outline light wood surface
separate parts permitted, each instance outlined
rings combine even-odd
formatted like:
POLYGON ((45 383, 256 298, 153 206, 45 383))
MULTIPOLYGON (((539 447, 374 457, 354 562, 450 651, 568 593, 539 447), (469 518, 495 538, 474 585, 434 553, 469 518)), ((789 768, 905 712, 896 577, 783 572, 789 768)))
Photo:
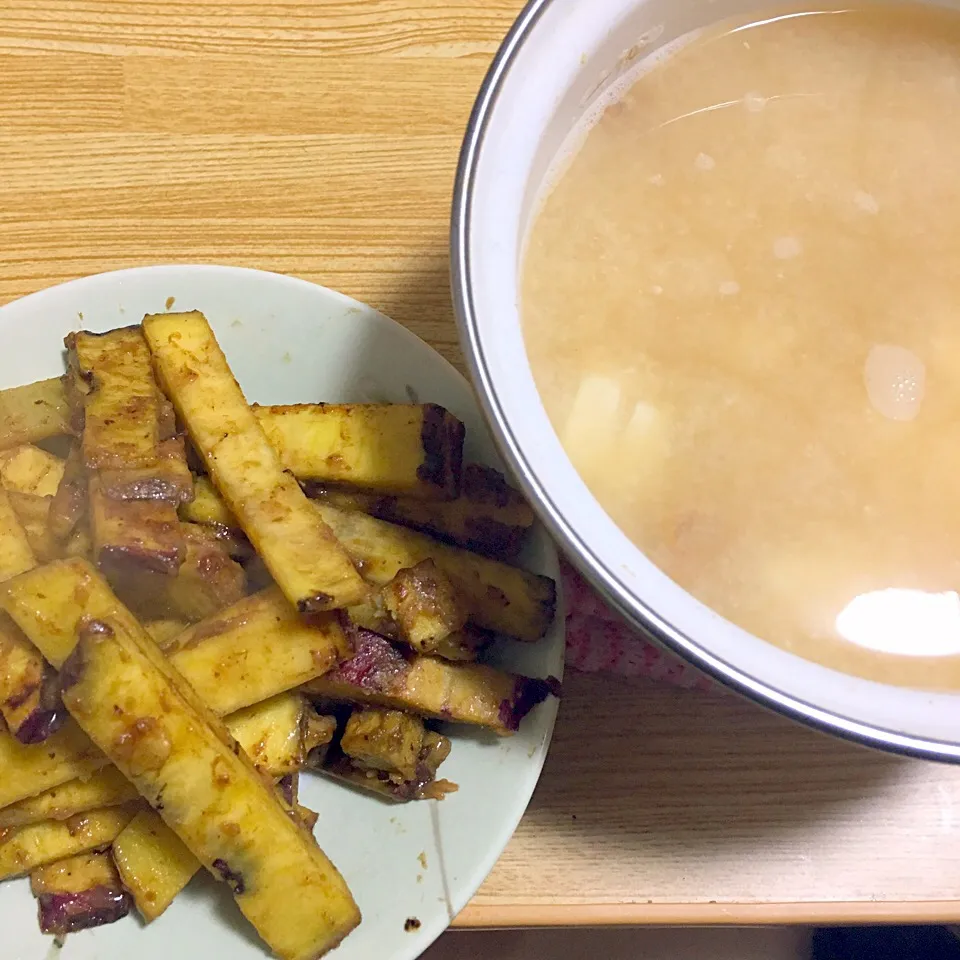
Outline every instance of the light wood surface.
MULTIPOLYGON (((460 135, 489 58, 521 5, 520 0, 329 0, 165 2, 37 0, 0 3, 0 302, 77 276, 127 266, 166 262, 223 262, 290 273, 340 289, 394 316, 459 363, 448 291, 447 238, 450 195, 460 135)), ((553 750, 532 806, 495 870, 457 922, 464 925, 889 920, 960 920, 960 770, 882 756, 813 734, 738 700, 602 678, 570 677, 553 750)))

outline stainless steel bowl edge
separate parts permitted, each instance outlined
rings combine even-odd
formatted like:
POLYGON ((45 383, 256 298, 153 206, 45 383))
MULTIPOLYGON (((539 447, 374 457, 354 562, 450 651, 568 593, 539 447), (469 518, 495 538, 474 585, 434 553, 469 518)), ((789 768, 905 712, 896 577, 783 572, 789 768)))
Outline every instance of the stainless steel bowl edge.
POLYGON ((470 282, 470 214, 476 172, 486 130, 506 76, 531 32, 547 9, 558 0, 528 0, 495 54, 471 111, 459 157, 452 202, 450 243, 451 289, 461 349, 481 408, 498 449, 552 537, 585 577, 627 621, 722 684, 769 709, 853 742, 908 756, 960 764, 960 744, 906 735, 833 713, 778 690, 711 653, 698 642, 677 629, 631 593, 601 562, 581 536, 568 525, 521 451, 491 381, 480 338, 470 282))

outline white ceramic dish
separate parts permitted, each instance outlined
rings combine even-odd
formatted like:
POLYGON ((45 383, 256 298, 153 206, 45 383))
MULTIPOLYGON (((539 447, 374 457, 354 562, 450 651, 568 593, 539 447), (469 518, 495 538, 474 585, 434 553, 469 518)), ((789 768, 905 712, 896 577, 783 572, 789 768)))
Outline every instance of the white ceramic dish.
MULTIPOLYGON (((73 329, 101 330, 138 322, 146 312, 162 312, 171 296, 173 309, 199 309, 207 315, 249 400, 267 403, 424 399, 443 404, 466 424, 468 457, 496 465, 498 461, 467 383, 443 358, 407 330, 368 307, 322 287, 280 275, 226 267, 190 266, 142 268, 94 276, 39 292, 0 309, 0 386, 10 386, 61 373, 62 338, 73 329)), ((460 790, 443 801, 390 805, 311 775, 301 777, 301 802, 321 813, 316 832, 322 847, 345 875, 363 914, 363 922, 333 954, 338 960, 412 960, 443 931, 480 885, 516 827, 537 781, 556 718, 555 699, 533 710, 515 736, 501 740, 458 728, 443 775, 459 784, 460 790), (420 928, 406 933, 405 920, 416 917, 420 928)), ((204 876, 194 881, 161 918, 147 928, 132 916, 114 925, 69 936, 58 960, 185 960, 229 957, 233 960, 260 960, 269 954, 220 887, 204 876)), ((3 960, 48 960, 53 940, 38 933, 35 905, 25 880, 0 884, 3 960)), ((492 658, 504 667, 538 676, 561 675, 563 654, 562 617, 539 645, 501 642, 492 658)), ((557 552, 539 529, 523 561, 529 569, 557 578, 557 552)))
POLYGON ((586 574, 626 616, 667 645, 728 684, 781 711, 846 736, 886 748, 944 759, 960 760, 960 695, 886 686, 833 671, 776 648, 724 620, 668 579, 624 536, 591 495, 563 451, 540 402, 526 356, 518 308, 518 269, 523 241, 548 169, 576 124, 614 82, 643 57, 654 55, 684 36, 727 17, 754 13, 765 17, 786 4, 768 0, 531 0, 501 47, 475 105, 463 147, 454 198, 452 236, 453 289, 464 349, 480 400, 501 449, 549 528, 586 574))

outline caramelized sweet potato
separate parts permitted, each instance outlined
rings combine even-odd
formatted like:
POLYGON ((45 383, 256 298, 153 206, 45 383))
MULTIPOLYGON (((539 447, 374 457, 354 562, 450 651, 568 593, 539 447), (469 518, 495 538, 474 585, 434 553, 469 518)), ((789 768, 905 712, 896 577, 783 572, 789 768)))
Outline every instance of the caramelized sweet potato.
POLYGON ((332 742, 336 734, 338 725, 336 717, 320 713, 307 701, 302 730, 302 741, 305 758, 317 750, 321 750, 332 742))
POLYGON ((165 500, 114 500, 104 494, 100 477, 96 476, 90 478, 88 491, 89 497, 91 530, 96 561, 103 569, 121 574, 134 570, 174 576, 185 559, 186 548, 175 506, 165 500))
POLYGON ((227 544, 192 524, 181 524, 180 529, 184 547, 184 560, 173 576, 132 568, 108 568, 104 570, 111 585, 120 597, 139 618, 181 620, 190 623, 209 617, 242 598, 245 594, 246 576, 242 566, 230 557, 227 544))
POLYGON ((304 613, 317 613, 346 605, 360 599, 366 588, 345 551, 314 511, 292 476, 284 468, 246 401, 204 316, 196 312, 187 314, 160 314, 144 317, 143 327, 161 379, 214 483, 291 604, 304 613))
POLYGON ((271 587, 238 602, 214 616, 195 625, 179 636, 165 651, 171 661, 188 679, 210 709, 222 714, 229 713, 295 687, 330 669, 343 657, 349 655, 348 643, 336 614, 325 614, 304 622, 277 587, 271 587))
POLYGON ((93 543, 87 516, 83 517, 70 534, 64 543, 63 556, 67 558, 81 558, 93 561, 93 543))
POLYGON ((80 777, 86 777, 107 764, 106 758, 69 718, 62 727, 40 744, 26 745, 19 742, 7 731, 0 729, 0 808, 4 807, 80 777))
POLYGON ((17 447, 0 453, 0 484, 9 491, 38 496, 52 496, 56 492, 65 470, 65 461, 38 447, 28 444, 17 447))
MULTIPOLYGON (((266 775, 282 777, 278 785, 289 806, 297 811, 299 818, 312 828, 315 817, 296 803, 296 771, 306 765, 310 750, 332 739, 334 729, 325 723, 298 694, 284 694, 256 706, 239 712, 225 719, 226 726, 258 769, 266 775)), ((125 885, 131 892, 139 911, 148 922, 160 915, 201 867, 199 862, 153 810, 141 812, 123 831, 113 843, 113 853, 125 885)))
POLYGON ((459 492, 464 426, 444 408, 433 404, 415 405, 391 404, 299 404, 253 408, 263 430, 278 453, 284 466, 300 480, 315 480, 378 492, 430 500, 455 498, 459 492))
POLYGON ((31 889, 38 903, 41 932, 62 937, 69 933, 112 923, 127 915, 130 907, 130 897, 123 889, 114 864, 108 853, 94 852, 75 856, 34 869, 30 875, 31 889))
POLYGON ((6 580, 34 567, 36 559, 31 549, 26 535, 15 512, 9 495, 6 490, 0 488, 0 581, 6 580))
POLYGON ((106 766, 85 778, 77 778, 8 806, 0 810, 0 830, 23 826, 48 820, 66 820, 95 809, 121 805, 136 799, 138 795, 134 787, 113 766, 106 766))
POLYGON ((341 876, 308 834, 295 824, 277 792, 264 781, 213 716, 204 709, 190 688, 170 666, 140 628, 121 619, 87 620, 80 630, 75 649, 62 671, 64 703, 79 722, 208 870, 231 887, 238 905, 270 947, 284 960, 312 960, 337 944, 359 921, 359 912, 341 876))
POLYGON ((432 731, 426 731, 413 775, 409 778, 360 763, 335 746, 324 755, 318 754, 316 769, 333 778, 374 793, 388 800, 396 802, 405 802, 413 800, 441 800, 448 794, 457 790, 457 785, 447 780, 436 780, 438 767, 450 753, 450 743, 448 739, 432 731))
POLYGON ((5 614, 0 614, 0 709, 9 731, 19 742, 28 745, 42 743, 61 727, 66 717, 59 696, 59 685, 55 674, 15 623, 5 614))
POLYGON ((387 585, 403 568, 410 568, 430 558, 453 584, 468 605, 470 621, 479 627, 527 641, 536 641, 545 634, 554 617, 556 602, 556 586, 551 580, 458 548, 439 543, 422 534, 356 512, 344 511, 320 501, 314 501, 317 510, 358 566, 367 582, 379 586, 387 585))
POLYGON ((132 818, 140 804, 139 800, 131 804, 91 811, 63 821, 46 821, 7 831, 0 837, 0 880, 28 873, 35 868, 109 845, 132 818))
MULTIPOLYGON (((282 777, 305 766, 309 752, 317 746, 332 739, 333 732, 298 693, 286 693, 238 712, 224 719, 227 728, 260 771, 273 778, 282 777)), ((87 777, 74 779, 0 809, 0 829, 23 826, 45 820, 64 820, 94 809, 119 805, 138 797, 135 787, 112 766, 105 766, 87 777)))
POLYGON ((193 478, 187 464, 184 439, 177 435, 158 443, 158 463, 148 466, 104 469, 99 472, 102 490, 108 498, 121 500, 163 500, 176 505, 188 502, 193 498, 193 478))
MULTIPOLYGON (((37 744, 46 739, 60 727, 64 719, 55 678, 40 654, 5 613, 0 618, 0 712, 10 733, 23 744, 37 744)), ((0 487, 0 582, 34 567, 35 559, 25 532, 13 508, 10 494, 0 487)))
POLYGON ((414 778, 426 731, 421 719, 401 711, 372 707, 355 709, 348 719, 340 741, 340 749, 360 767, 392 774, 405 781, 414 778))
POLYGON ((240 523, 223 500, 210 478, 206 476, 196 476, 194 480, 194 499, 180 507, 180 515, 182 520, 200 524, 204 524, 235 531, 240 531, 240 523))
POLYGON ((189 624, 185 621, 177 619, 164 619, 143 620, 143 627, 162 651, 168 648, 176 638, 188 628, 189 624))
MULTIPOLYGON (((222 714, 230 713, 290 689, 323 672, 347 654, 349 648, 337 614, 327 614, 306 625, 274 587, 245 599, 182 633, 165 651, 171 662, 212 711, 222 714)), ((108 617, 123 620, 129 630, 142 630, 134 617, 121 603, 98 572, 88 563, 79 559, 60 560, 31 571, 0 586, 0 603, 50 663, 59 668, 75 646, 77 630, 85 619, 108 617)))
POLYGON ((84 422, 82 444, 84 465, 89 470, 155 467, 159 460, 159 395, 153 374, 150 354, 140 326, 114 330, 100 334, 83 331, 69 334, 65 341, 71 373, 82 397, 84 422))
POLYGON ((287 692, 236 712, 225 718, 225 725, 258 770, 272 778, 282 778, 299 770, 306 764, 308 751, 314 745, 305 741, 309 705, 299 693, 287 692))
POLYGON ((62 378, 56 377, 19 387, 0 390, 0 450, 26 443, 32 443, 59 435, 71 433, 70 413, 62 378))
POLYGON ((113 857, 124 886, 130 893, 139 912, 148 923, 160 916, 201 867, 199 862, 178 837, 153 810, 147 809, 140 812, 120 833, 112 844, 113 857))
POLYGON ((50 531, 54 538, 60 541, 67 541, 87 511, 88 474, 84 465, 82 451, 79 445, 73 445, 70 450, 65 461, 64 471, 54 495, 50 510, 49 519, 50 531))
POLYGON ((540 680, 507 673, 486 665, 450 662, 420 655, 405 656, 386 639, 367 630, 356 630, 354 656, 320 677, 304 685, 304 692, 316 700, 377 706, 410 712, 421 716, 482 726, 504 736, 515 731, 523 717, 535 706, 560 689, 555 679, 540 680))
POLYGON ((39 562, 46 562, 61 555, 63 545, 52 536, 49 525, 49 517, 52 497, 19 492, 14 490, 8 490, 10 502, 26 536, 32 552, 39 562))
POLYGON ((470 611, 453 584, 432 559, 427 559, 410 568, 402 569, 383 589, 384 606, 397 626, 398 638, 420 653, 431 654, 452 634, 462 630, 466 625, 470 611))
POLYGON ((501 560, 513 560, 526 542, 534 521, 534 513, 520 492, 510 487, 502 474, 494 469, 477 464, 468 464, 463 467, 460 497, 445 501, 427 501, 404 497, 342 491, 319 483, 304 484, 308 496, 327 501, 341 509, 358 510, 380 519, 423 532, 443 541, 501 560))

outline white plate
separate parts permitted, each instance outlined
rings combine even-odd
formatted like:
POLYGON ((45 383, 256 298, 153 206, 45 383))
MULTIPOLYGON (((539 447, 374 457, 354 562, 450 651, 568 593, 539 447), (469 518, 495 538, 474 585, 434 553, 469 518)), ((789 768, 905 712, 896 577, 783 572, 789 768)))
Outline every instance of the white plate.
MULTIPOLYGON (((466 381, 433 350, 408 331, 365 305, 313 284, 275 274, 216 266, 171 266, 128 270, 85 278, 34 294, 0 309, 0 386, 15 385, 62 373, 62 337, 81 327, 97 331, 139 322, 146 312, 198 309, 206 314, 248 399, 264 403, 321 401, 431 401, 445 406, 466 424, 468 458, 500 465, 466 381)), ((501 739, 457 727, 453 734, 454 748, 441 773, 461 788, 443 801, 390 805, 311 775, 301 777, 301 801, 321 814, 316 831, 321 846, 345 876, 363 913, 363 922, 332 955, 339 960, 401 960, 418 956, 444 929, 479 887, 513 832, 535 787, 553 728, 557 706, 553 699, 536 708, 513 737, 501 739), (407 918, 418 918, 419 930, 405 932, 407 918)), ((220 885, 205 877, 197 879, 149 929, 133 916, 113 925, 69 936, 58 960, 191 960, 195 958, 263 958, 267 952, 220 885)), ((53 941, 38 932, 35 906, 25 880, 0 884, 0 919, 3 960, 47 960, 53 941)), ((536 676, 561 675, 563 656, 562 615, 547 638, 535 645, 502 641, 491 658, 502 667, 536 676)), ((538 529, 523 561, 527 569, 558 578, 557 555, 549 539, 538 529)))

